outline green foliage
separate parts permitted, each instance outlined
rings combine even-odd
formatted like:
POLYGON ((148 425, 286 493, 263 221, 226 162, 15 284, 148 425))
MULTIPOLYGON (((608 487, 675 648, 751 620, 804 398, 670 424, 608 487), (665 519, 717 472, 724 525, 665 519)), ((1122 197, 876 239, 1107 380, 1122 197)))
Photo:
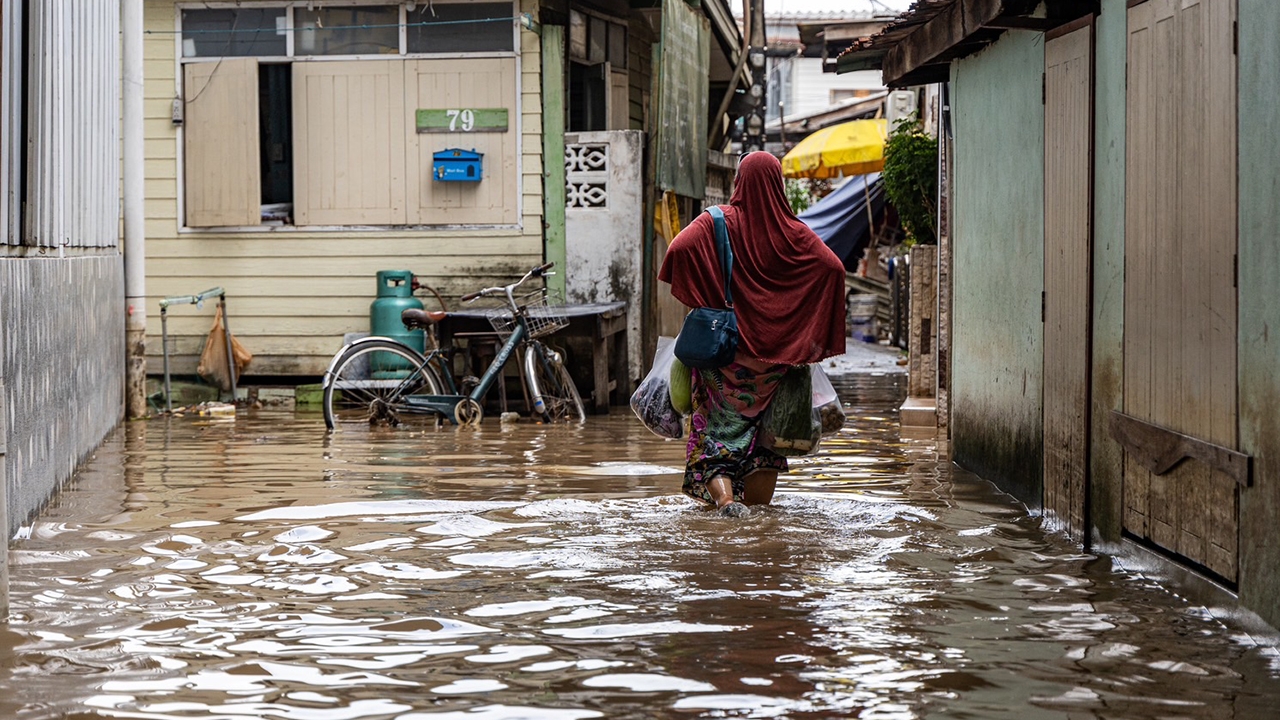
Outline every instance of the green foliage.
POLYGON ((809 208, 812 204, 814 200, 807 183, 803 180, 793 178, 785 179, 785 191, 787 199, 794 213, 798 214, 809 208))
POLYGON ((936 205, 938 148, 936 139, 925 133, 918 121, 902 121, 891 133, 884 150, 885 161, 882 176, 887 197, 898 213, 902 226, 909 238, 924 244, 936 244, 936 205))

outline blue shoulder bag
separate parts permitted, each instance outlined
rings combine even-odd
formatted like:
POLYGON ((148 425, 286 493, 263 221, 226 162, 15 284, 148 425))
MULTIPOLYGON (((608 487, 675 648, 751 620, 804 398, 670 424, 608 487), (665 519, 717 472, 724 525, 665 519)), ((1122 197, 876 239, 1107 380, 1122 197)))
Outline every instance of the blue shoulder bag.
POLYGON ((686 317, 675 343, 674 354, 687 367, 700 369, 716 369, 725 367, 733 361, 737 350, 739 335, 730 287, 733 265, 733 255, 722 210, 713 205, 705 211, 712 215, 717 253, 724 279, 725 309, 702 307, 693 309, 686 317))

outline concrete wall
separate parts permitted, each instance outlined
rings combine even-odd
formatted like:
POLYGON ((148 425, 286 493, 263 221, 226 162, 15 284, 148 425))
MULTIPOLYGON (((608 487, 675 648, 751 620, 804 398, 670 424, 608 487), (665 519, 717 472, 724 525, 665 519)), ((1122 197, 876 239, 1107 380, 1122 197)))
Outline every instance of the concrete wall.
POLYGON ((8 498, 6 538, 29 517, 70 477, 76 466, 123 416, 124 364, 123 263, 113 247, 98 254, 66 258, 0 257, 0 375, 3 379, 7 453, 3 458, 8 498))
POLYGON ((1126 86, 1127 0, 1104 0, 1095 25, 1095 133, 1093 219, 1093 328, 1090 449, 1090 519, 1096 541, 1112 543, 1120 540, 1123 516, 1123 450, 1106 429, 1110 411, 1123 408, 1123 364, 1126 86))
POLYGON ((1254 457, 1254 486, 1240 492, 1240 600, 1274 626, 1280 627, 1280 540, 1274 530, 1280 526, 1280 418, 1275 410, 1280 404, 1280 336, 1270 338, 1272 324, 1280 334, 1280 295, 1275 291, 1280 278, 1280 170, 1280 102, 1274 90, 1280 85, 1280 43, 1275 30, 1280 27, 1280 4, 1270 0, 1239 0, 1238 107, 1239 149, 1239 320, 1238 353, 1241 448, 1254 457))
POLYGON ((566 300, 573 303, 627 302, 628 371, 630 380, 643 377, 641 318, 644 312, 641 299, 643 280, 643 188, 644 132, 627 129, 623 131, 587 132, 566 135, 566 176, 569 189, 566 207, 566 300))
POLYGON ((952 65, 955 153, 953 373, 952 402, 954 457, 959 464, 991 480, 1035 508, 1042 499, 1042 352, 1041 295, 1043 288, 1043 107, 1041 103, 1041 78, 1044 64, 1043 37, 1040 33, 1009 32, 987 49, 952 65))

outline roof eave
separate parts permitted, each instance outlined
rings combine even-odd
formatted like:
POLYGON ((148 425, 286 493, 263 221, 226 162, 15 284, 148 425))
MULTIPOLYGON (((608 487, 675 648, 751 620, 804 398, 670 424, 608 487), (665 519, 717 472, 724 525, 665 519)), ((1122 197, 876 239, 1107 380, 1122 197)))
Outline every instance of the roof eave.
POLYGON ((1037 6, 1035 0, 934 0, 930 2, 918 2, 896 22, 877 35, 862 40, 837 58, 836 73, 879 68, 883 71, 883 83, 890 88, 944 81, 948 78, 950 61, 974 53, 993 42, 1007 29, 1042 31, 1065 23, 1094 11, 1093 2, 1065 2, 1061 0, 1048 0, 1049 12, 1046 17, 1028 17, 1037 6))

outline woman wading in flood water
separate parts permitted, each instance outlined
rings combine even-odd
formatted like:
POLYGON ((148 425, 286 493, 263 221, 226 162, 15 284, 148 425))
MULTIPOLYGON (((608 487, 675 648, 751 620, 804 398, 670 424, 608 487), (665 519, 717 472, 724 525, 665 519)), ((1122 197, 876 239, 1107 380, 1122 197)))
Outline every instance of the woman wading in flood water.
MULTIPOLYGON (((741 159, 730 204, 722 207, 733 255, 731 286, 739 333, 737 356, 725 368, 692 371, 692 411, 683 492, 732 516, 748 515, 747 505, 770 503, 779 474, 788 468, 786 459, 757 442, 759 420, 787 369, 841 354, 845 351, 844 267, 837 257, 792 211, 786 199, 780 162, 768 152, 753 152, 741 159)), ((671 242, 658 277, 670 285, 673 297, 688 307, 725 308, 724 283, 717 254, 712 217, 703 212, 671 242)))

